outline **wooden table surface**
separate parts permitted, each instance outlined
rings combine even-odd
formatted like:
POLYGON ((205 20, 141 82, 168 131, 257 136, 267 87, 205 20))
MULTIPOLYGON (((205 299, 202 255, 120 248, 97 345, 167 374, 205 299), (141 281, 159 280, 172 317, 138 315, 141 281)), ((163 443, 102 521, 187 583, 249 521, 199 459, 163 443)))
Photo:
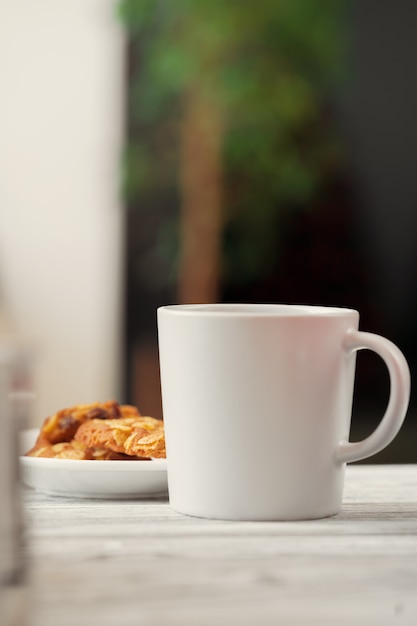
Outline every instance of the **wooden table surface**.
POLYGON ((309 522, 226 522, 205 520, 182 516, 171 510, 166 500, 146 501, 98 501, 49 497, 28 490, 24 495, 31 577, 29 626, 226 626, 307 624, 330 625, 417 624, 417 465, 354 465, 347 468, 343 511, 335 517, 309 522))

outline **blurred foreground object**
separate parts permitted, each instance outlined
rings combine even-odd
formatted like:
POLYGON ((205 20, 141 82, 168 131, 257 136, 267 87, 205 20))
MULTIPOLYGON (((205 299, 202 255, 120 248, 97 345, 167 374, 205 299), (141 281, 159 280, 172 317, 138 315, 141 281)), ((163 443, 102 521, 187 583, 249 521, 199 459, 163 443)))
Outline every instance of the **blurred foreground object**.
POLYGON ((31 397, 29 385, 29 355, 20 346, 0 338, 0 503, 0 626, 21 626, 24 622, 26 609, 27 581, 26 565, 23 554, 23 522, 22 517, 19 466, 18 434, 27 424, 31 397))

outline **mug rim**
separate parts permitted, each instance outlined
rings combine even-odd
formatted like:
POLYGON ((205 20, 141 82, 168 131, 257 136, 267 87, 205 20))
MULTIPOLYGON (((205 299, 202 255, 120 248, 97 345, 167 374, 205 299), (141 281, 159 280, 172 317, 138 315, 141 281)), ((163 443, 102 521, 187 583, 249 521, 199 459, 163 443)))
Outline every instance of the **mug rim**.
POLYGON ((359 315, 357 310, 347 307, 341 307, 322 305, 296 304, 268 303, 209 303, 207 304, 173 304, 161 306, 157 309, 158 313, 165 312, 178 315, 182 314, 215 317, 234 317, 238 316, 247 317, 251 316, 262 317, 321 317, 354 316, 359 315))

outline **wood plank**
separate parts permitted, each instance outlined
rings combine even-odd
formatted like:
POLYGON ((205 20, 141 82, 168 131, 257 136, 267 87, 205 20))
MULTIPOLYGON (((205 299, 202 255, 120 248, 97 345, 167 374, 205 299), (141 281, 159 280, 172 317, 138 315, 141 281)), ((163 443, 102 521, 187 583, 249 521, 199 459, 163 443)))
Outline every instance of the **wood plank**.
POLYGON ((171 510, 166 500, 146 501, 100 501, 54 498, 28 491, 25 495, 28 547, 30 556, 32 589, 30 626, 70 626, 92 622, 102 625, 209 626, 216 624, 242 625, 313 624, 412 624, 417 623, 417 466, 367 466, 348 467, 343 511, 335 517, 307 522, 228 522, 197 519, 180 515, 171 510))

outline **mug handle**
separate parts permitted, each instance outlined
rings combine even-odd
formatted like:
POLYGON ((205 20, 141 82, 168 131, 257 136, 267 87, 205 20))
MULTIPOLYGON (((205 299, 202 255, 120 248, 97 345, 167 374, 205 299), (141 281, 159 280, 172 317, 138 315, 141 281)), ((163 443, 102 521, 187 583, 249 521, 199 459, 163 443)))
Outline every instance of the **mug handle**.
POLYGON ((406 415, 410 396, 410 372, 406 359, 397 346, 387 339, 376 334, 358 331, 350 329, 345 336, 343 347, 348 357, 354 352, 363 349, 372 350, 382 358, 388 369, 391 387, 388 405, 382 420, 371 435, 359 442, 350 442, 346 440, 340 442, 337 449, 336 456, 337 461, 341 463, 358 461, 373 455, 385 448, 394 438, 400 430, 406 415))

